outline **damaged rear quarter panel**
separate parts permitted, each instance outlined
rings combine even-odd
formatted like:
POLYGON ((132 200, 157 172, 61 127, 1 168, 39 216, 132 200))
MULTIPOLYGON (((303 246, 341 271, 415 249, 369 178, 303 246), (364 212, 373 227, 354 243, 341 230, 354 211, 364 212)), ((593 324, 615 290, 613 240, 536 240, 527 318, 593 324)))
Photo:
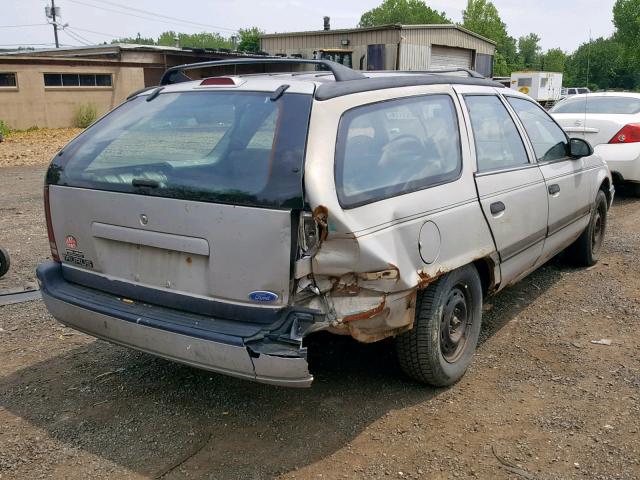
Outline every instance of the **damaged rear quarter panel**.
MULTIPOLYGON (((332 328, 364 342, 376 341, 411 328, 415 312, 416 292, 444 273, 492 254, 496 249, 479 204, 473 177, 469 145, 458 102, 450 86, 438 85, 398 89, 357 94, 314 103, 309 134, 305 175, 305 186, 308 201, 314 211, 322 212, 325 231, 323 240, 311 263, 312 276, 328 309, 333 310, 332 328), (428 93, 451 94, 457 111, 461 134, 462 175, 455 181, 345 210, 341 208, 337 198, 334 175, 334 160, 338 125, 343 112, 359 105, 407 96, 423 95, 428 93), (441 238, 421 247, 438 250, 433 263, 425 264, 420 254, 420 231, 426 221, 435 222, 441 238)), ((319 298, 312 303, 322 304, 319 298)))

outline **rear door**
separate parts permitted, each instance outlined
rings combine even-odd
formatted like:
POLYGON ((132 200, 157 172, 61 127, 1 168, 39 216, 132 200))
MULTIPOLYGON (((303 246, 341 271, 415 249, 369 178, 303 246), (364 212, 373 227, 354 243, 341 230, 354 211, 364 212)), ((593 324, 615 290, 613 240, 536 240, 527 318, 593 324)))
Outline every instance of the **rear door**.
POLYGON ((303 206, 302 173, 311 96, 299 94, 286 94, 274 101, 270 100, 271 92, 230 92, 190 91, 162 93, 155 98, 143 96, 127 102, 86 131, 64 149, 51 166, 47 176, 54 233, 67 275, 75 281, 135 298, 140 286, 156 290, 158 302, 178 295, 230 303, 277 307, 288 304, 292 250, 296 237, 294 212, 303 206))
POLYGON ((543 259, 548 258, 569 241, 577 236, 585 227, 585 222, 588 218, 595 194, 592 190, 594 185, 590 172, 593 168, 584 157, 576 159, 569 156, 569 144, 567 135, 538 104, 527 99, 510 95, 505 97, 520 120, 530 141, 546 183, 549 201, 548 235, 551 239, 546 243, 543 259))
POLYGON ((473 135, 477 168, 475 178, 482 208, 492 231, 501 262, 502 286, 515 281, 532 269, 541 254, 546 233, 548 200, 543 176, 536 164, 531 162, 525 143, 517 126, 500 96, 496 94, 467 93, 463 96, 470 122, 469 129, 473 135))

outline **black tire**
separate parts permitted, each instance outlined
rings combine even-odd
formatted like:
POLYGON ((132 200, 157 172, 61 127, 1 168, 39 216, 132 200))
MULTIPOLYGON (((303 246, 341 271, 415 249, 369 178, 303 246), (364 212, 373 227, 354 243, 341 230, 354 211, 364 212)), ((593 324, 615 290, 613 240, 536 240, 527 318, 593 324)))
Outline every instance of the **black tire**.
POLYGON ((415 319, 413 329, 400 335, 395 338, 397 355, 402 370, 410 377, 420 382, 440 387, 454 384, 463 376, 472 360, 477 344, 481 326, 482 306, 482 289, 480 280, 476 267, 469 265, 443 275, 426 289, 418 292, 415 319), (464 324, 464 330, 458 329, 464 324))
POLYGON ((596 264, 603 244, 606 231, 607 221, 607 198, 603 191, 599 190, 595 201, 595 205, 588 225, 581 235, 570 247, 570 253, 573 261, 577 266, 588 267, 596 264))
POLYGON ((4 276, 8 271, 10 267, 10 259, 9 255, 7 251, 1 247, 0 248, 0 277, 4 276))

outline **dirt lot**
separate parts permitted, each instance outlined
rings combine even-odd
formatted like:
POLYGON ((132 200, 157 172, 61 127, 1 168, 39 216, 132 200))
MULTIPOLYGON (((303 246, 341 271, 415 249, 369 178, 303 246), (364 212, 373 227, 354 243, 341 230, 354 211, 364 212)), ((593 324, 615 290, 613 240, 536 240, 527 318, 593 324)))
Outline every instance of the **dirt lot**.
MULTIPOLYGON (((472 368, 460 383, 448 389, 433 389, 414 384, 400 375, 390 343, 363 346, 342 338, 319 337, 310 345, 311 369, 317 377, 311 390, 289 390, 249 383, 180 366, 98 341, 56 324, 39 301, 0 308, 0 478, 54 478, 206 478, 257 479, 424 478, 623 479, 640 478, 640 242, 640 201, 619 195, 610 214, 609 231, 602 260, 595 269, 578 270, 557 259, 506 292, 489 299, 480 346, 472 368), (613 342, 608 346, 590 343, 603 337, 613 342)), ((49 256, 40 196, 44 165, 68 133, 52 132, 55 141, 29 136, 0 146, 0 243, 11 251, 14 263, 11 273, 0 281, 0 289, 33 283, 33 267, 49 256), (32 143, 39 145, 37 158, 18 154, 36 150, 32 143)))

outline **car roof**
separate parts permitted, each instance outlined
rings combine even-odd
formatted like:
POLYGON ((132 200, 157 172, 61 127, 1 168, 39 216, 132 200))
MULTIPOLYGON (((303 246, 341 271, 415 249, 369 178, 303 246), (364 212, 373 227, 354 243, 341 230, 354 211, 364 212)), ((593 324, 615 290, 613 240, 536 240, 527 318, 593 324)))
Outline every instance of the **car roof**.
MULTIPOLYGON (((472 85, 496 88, 506 88, 501 84, 489 79, 464 76, 449 72, 438 73, 433 71, 427 72, 405 71, 366 71, 360 72, 363 78, 345 81, 335 81, 334 75, 327 71, 304 71, 300 72, 283 72, 231 75, 220 75, 223 77, 232 79, 236 86, 222 85, 202 85, 204 79, 180 82, 159 87, 163 89, 163 93, 205 90, 230 91, 249 91, 272 92, 287 84, 287 93, 295 93, 314 94, 316 100, 321 101, 354 93, 411 86, 448 84, 453 85, 472 85)), ((140 95, 151 94, 154 89, 150 89, 139 93, 140 95)))
MULTIPOLYGON (((626 92, 621 92, 610 91, 606 92, 596 92, 581 94, 574 95, 566 99, 566 101, 580 99, 580 98, 609 97, 621 97, 640 98, 640 93, 626 92)), ((570 87, 573 88, 584 88, 582 87, 570 87)))

